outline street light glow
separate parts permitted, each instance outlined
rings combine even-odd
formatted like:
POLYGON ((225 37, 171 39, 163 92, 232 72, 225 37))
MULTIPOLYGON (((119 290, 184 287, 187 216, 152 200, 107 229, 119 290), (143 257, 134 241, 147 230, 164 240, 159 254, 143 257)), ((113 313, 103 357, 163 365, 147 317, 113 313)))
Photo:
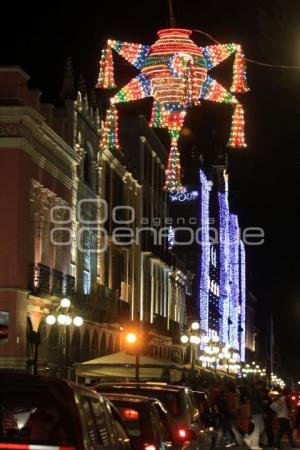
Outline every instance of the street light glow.
POLYGON ((195 331, 200 329, 200 325, 198 321, 197 323, 196 321, 191 324, 191 329, 195 331))
POLYGON ((59 316, 58 314, 57 321, 60 325, 64 325, 66 324, 67 316, 64 314, 60 314, 59 316))
POLYGON ((69 326, 70 324, 71 326, 72 321, 72 317, 68 315, 66 315, 66 318, 65 325, 69 326))
POLYGON ((130 332, 126 335, 126 339, 127 343, 132 344, 136 343, 137 339, 137 335, 135 333, 131 332, 130 332))
POLYGON ((56 317, 52 314, 51 314, 47 316, 46 319, 46 323, 49 325, 54 325, 56 322, 56 317))
POLYGON ((195 344, 200 344, 200 337, 195 335, 191 335, 193 336, 190 336, 190 343, 195 344))
POLYGON ((186 344, 188 343, 189 339, 187 335, 182 335, 180 339, 181 341, 181 343, 186 344))
POLYGON ((73 322, 74 325, 78 327, 82 326, 83 322, 83 318, 79 316, 75 316, 77 317, 74 317, 73 322))
POLYGON ((69 308, 71 305, 71 301, 67 298, 63 298, 62 300, 61 298, 60 306, 63 308, 69 308))

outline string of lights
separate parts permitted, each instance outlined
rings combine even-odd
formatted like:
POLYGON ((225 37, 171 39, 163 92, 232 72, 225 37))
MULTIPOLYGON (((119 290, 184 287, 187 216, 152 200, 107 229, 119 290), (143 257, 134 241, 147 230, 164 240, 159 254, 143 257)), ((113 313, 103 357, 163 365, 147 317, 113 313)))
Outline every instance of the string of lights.
MULTIPOLYGON (((300 66, 296 65, 287 65, 273 64, 259 61, 254 59, 246 58, 245 57, 245 61, 249 62, 249 63, 264 67, 279 69, 283 69, 300 70, 300 66)), ((199 29, 193 29, 193 33, 194 32, 201 34, 205 36, 213 42, 217 44, 221 43, 211 35, 199 29)))
MULTIPOLYGON (((112 49, 142 72, 118 91, 112 99, 113 105, 153 97, 154 99, 150 125, 168 129, 171 142, 166 172, 166 177, 164 189, 171 191, 182 191, 180 157, 178 149, 178 141, 188 107, 192 105, 199 105, 202 99, 220 103, 227 103, 233 106, 232 124, 228 145, 234 148, 245 147, 244 130, 244 112, 242 106, 232 93, 247 93, 246 69, 245 60, 241 45, 232 43, 199 47, 190 38, 191 30, 175 28, 171 28, 158 31, 158 40, 150 46, 141 44, 124 42, 116 40, 108 40, 106 48, 102 52, 100 60, 100 69, 97 87, 101 88, 110 89, 115 87, 112 49), (233 73, 232 85, 229 92, 215 80, 208 76, 208 71, 215 67, 231 55, 234 54, 233 73)), ((112 146, 118 143, 117 135, 117 111, 111 108, 108 113, 104 128, 104 142, 102 146, 112 146)))

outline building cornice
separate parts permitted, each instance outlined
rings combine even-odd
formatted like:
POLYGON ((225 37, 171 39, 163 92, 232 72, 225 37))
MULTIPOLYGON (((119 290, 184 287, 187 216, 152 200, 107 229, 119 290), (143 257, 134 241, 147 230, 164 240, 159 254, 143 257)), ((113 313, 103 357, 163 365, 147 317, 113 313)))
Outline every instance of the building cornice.
MULTIPOLYGON (((80 163, 80 158, 77 154, 53 129, 47 125, 43 116, 31 107, 23 106, 0 106, 0 125, 7 123, 11 124, 13 123, 19 126, 18 137, 22 137, 22 129, 26 129, 30 131, 30 136, 26 139, 34 138, 49 149, 57 157, 65 163, 69 164, 75 162, 80 163)), ((0 130, 0 136, 1 134, 1 128, 0 130)))
POLYGON ((21 138, 17 137, 13 138, 0 138, 0 152, 2 148, 20 148, 24 150, 27 154, 31 156, 34 162, 40 167, 44 169, 55 178, 59 181, 63 183, 67 188, 72 189, 72 179, 66 175, 37 151, 34 148, 27 140, 26 138, 21 138))

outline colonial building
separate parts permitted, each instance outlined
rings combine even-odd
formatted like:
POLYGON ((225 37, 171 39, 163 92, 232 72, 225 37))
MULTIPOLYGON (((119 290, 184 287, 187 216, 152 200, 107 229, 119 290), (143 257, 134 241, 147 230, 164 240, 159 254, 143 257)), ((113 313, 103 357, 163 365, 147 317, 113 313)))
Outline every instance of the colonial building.
POLYGON ((146 323, 145 329, 151 338, 150 345, 152 354, 180 361, 183 351, 178 342, 180 326, 185 323, 185 304, 187 277, 179 262, 169 253, 167 237, 155 244, 150 227, 158 220, 162 222, 168 216, 166 196, 162 191, 163 179, 166 162, 166 150, 141 117, 136 123, 124 122, 121 150, 104 147, 99 150, 102 125, 96 99, 92 92, 88 98, 81 82, 81 90, 76 95, 71 67, 68 61, 61 96, 61 107, 40 103, 40 92, 29 90, 27 86, 28 76, 18 67, 0 68, 0 202, 3 213, 0 229, 0 325, 7 330, 7 338, 0 340, 1 367, 26 367, 33 356, 33 335, 39 339, 38 367, 40 371, 56 372, 62 361, 71 369, 74 363, 117 351, 122 347, 121 334, 123 325, 140 320, 146 323), (73 311, 84 318, 82 327, 46 324, 46 317, 57 310, 61 298, 66 296, 71 299, 73 311))

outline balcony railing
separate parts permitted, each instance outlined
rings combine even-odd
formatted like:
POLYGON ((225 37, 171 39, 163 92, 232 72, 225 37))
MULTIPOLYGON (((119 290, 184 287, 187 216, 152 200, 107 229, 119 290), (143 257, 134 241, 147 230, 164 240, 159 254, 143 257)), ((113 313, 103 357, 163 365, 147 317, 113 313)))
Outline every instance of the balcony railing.
POLYGON ((74 304, 81 312, 83 318, 101 323, 108 323, 119 322, 119 313, 124 316, 124 310, 120 308, 119 303, 126 303, 119 300, 118 296, 118 292, 101 285, 97 285, 96 290, 92 293, 88 295, 80 294, 78 292, 74 300, 74 304))
POLYGON ((168 324, 168 319, 160 315, 156 314, 153 321, 152 330, 163 335, 166 335, 171 337, 175 339, 178 339, 180 335, 180 324, 170 319, 169 322, 169 327, 168 324))
POLYGON ((29 270, 29 288, 33 293, 37 294, 42 293, 46 294, 50 294, 50 281, 51 271, 49 267, 39 263, 37 264, 31 264, 29 270))
POLYGON ((62 272, 54 269, 52 269, 51 272, 51 295, 58 296, 62 296, 63 294, 63 286, 64 276, 62 272))

